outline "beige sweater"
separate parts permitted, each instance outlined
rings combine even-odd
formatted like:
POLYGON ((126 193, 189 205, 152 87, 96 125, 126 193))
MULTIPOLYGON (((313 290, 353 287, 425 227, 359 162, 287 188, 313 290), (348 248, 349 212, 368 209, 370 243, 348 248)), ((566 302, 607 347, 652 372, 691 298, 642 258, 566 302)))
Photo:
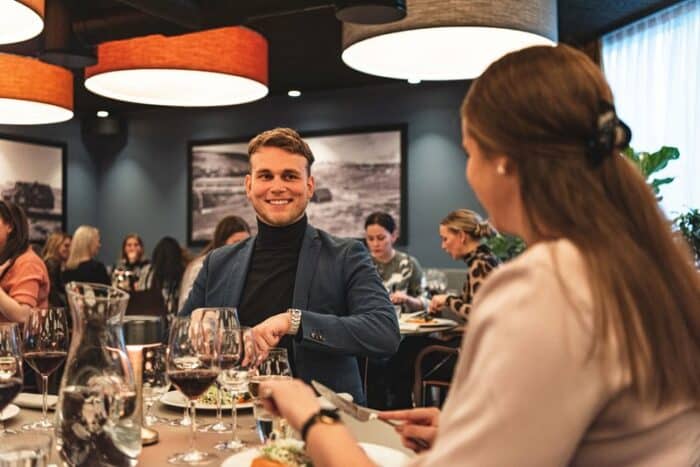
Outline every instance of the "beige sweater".
POLYGON ((569 241, 558 241, 534 246, 520 257, 493 273, 477 295, 450 393, 441 414, 438 436, 433 449, 411 460, 410 466, 438 466, 459 465, 483 467, 610 466, 663 467, 700 465, 700 410, 689 403, 660 411, 643 405, 629 393, 627 373, 620 366, 604 369, 600 359, 587 359, 591 334, 591 299, 581 255, 569 241), (565 287, 557 279, 555 267, 560 271, 565 287))

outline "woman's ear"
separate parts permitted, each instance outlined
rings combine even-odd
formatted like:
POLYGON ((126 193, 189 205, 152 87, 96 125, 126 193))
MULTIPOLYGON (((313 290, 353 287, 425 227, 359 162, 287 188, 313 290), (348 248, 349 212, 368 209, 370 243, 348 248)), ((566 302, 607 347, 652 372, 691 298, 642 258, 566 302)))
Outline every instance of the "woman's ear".
POLYGON ((391 241, 392 245, 396 242, 399 236, 399 232, 397 228, 391 235, 391 241))

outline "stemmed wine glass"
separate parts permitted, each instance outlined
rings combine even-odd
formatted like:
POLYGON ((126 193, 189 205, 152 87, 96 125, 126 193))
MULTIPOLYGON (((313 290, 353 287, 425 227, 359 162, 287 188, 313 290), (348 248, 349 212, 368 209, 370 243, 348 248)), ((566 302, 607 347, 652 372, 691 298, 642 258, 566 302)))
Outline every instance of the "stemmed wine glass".
MULTIPOLYGON (((20 347, 20 340, 19 326, 15 323, 0 323, 0 412, 5 409, 21 390, 23 382, 22 357, 20 347)), ((0 437, 17 433, 13 430, 5 430, 4 423, 0 418, 0 437)))
POLYGON ((66 308, 59 307, 57 308, 38 308, 32 309, 24 325, 24 337, 22 345, 22 351, 24 359, 37 374, 41 376, 42 394, 42 419, 32 424, 23 425, 24 430, 40 430, 49 431, 54 429, 54 424, 48 419, 47 412, 48 377, 59 368, 66 358, 69 344, 69 338, 66 308))
POLYGON ((195 407, 196 399, 202 395, 216 379, 220 371, 218 354, 219 342, 219 327, 220 323, 218 314, 200 313, 195 310, 191 316, 176 318, 172 324, 168 346, 167 365, 167 372, 171 382, 189 399, 191 423, 190 428, 190 447, 188 451, 176 454, 167 460, 172 464, 199 465, 208 464, 218 457, 212 453, 200 451, 195 448, 196 424, 196 414, 195 407))
POLYGON ((170 384, 166 369, 166 346, 161 344, 156 346, 148 346, 142 349, 143 360, 142 383, 142 392, 146 410, 144 416, 144 422, 146 426, 151 426, 160 422, 167 424, 168 420, 152 415, 151 412, 154 403, 168 391, 170 384))
POLYGON ((237 429, 237 399, 248 391, 250 377, 258 363, 252 329, 247 327, 239 327, 241 328, 224 329, 221 333, 220 351, 221 357, 221 372, 218 379, 222 387, 230 392, 232 400, 232 439, 218 444, 214 447, 221 450, 239 450, 246 445, 238 438, 237 429))
POLYGON ((288 357, 287 349, 283 348, 274 348, 269 351, 267 356, 259 365, 255 375, 250 377, 249 390, 254 399, 254 409, 257 431, 260 439, 263 443, 271 439, 283 437, 286 430, 282 420, 264 409, 262 403, 259 398, 259 386, 262 381, 274 379, 291 379, 292 375, 288 357))

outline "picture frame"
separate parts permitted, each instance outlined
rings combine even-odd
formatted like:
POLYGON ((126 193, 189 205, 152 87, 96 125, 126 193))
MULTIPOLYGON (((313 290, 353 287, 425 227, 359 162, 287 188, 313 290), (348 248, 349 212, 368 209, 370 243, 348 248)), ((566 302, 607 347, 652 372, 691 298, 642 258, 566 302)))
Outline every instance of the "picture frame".
MULTIPOLYGON (((306 209, 310 224, 338 237, 364 238, 364 219, 374 211, 383 211, 391 214, 399 227, 398 245, 406 245, 407 238, 407 126, 403 124, 320 131, 299 132, 309 145, 315 158, 311 173, 315 180, 315 194, 306 209)), ((189 141, 188 146, 188 245, 201 246, 208 242, 218 221, 227 215, 238 215, 248 223, 253 231, 258 231, 255 213, 246 196, 244 180, 249 170, 247 146, 253 136, 237 138, 189 141)))
POLYGON ((43 246, 49 234, 55 231, 65 231, 66 226, 67 148, 66 143, 6 134, 0 134, 0 195, 4 201, 9 201, 22 207, 28 219, 30 243, 39 247, 43 246))

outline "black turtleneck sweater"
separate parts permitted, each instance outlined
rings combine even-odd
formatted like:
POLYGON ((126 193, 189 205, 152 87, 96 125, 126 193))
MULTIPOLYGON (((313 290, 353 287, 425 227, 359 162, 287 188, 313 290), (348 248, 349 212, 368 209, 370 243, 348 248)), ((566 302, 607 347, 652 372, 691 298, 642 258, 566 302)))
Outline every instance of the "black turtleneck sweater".
MULTIPOLYGON (((246 278, 238 311, 241 325, 254 326, 272 316, 285 311, 292 306, 293 295, 297 265, 301 246, 307 226, 307 219, 305 215, 297 222, 288 226, 280 227, 275 227, 265 224, 258 219, 258 234, 255 240, 253 255, 246 278)), ((286 347, 291 351, 291 340, 288 335, 280 341, 279 347, 286 347)))

